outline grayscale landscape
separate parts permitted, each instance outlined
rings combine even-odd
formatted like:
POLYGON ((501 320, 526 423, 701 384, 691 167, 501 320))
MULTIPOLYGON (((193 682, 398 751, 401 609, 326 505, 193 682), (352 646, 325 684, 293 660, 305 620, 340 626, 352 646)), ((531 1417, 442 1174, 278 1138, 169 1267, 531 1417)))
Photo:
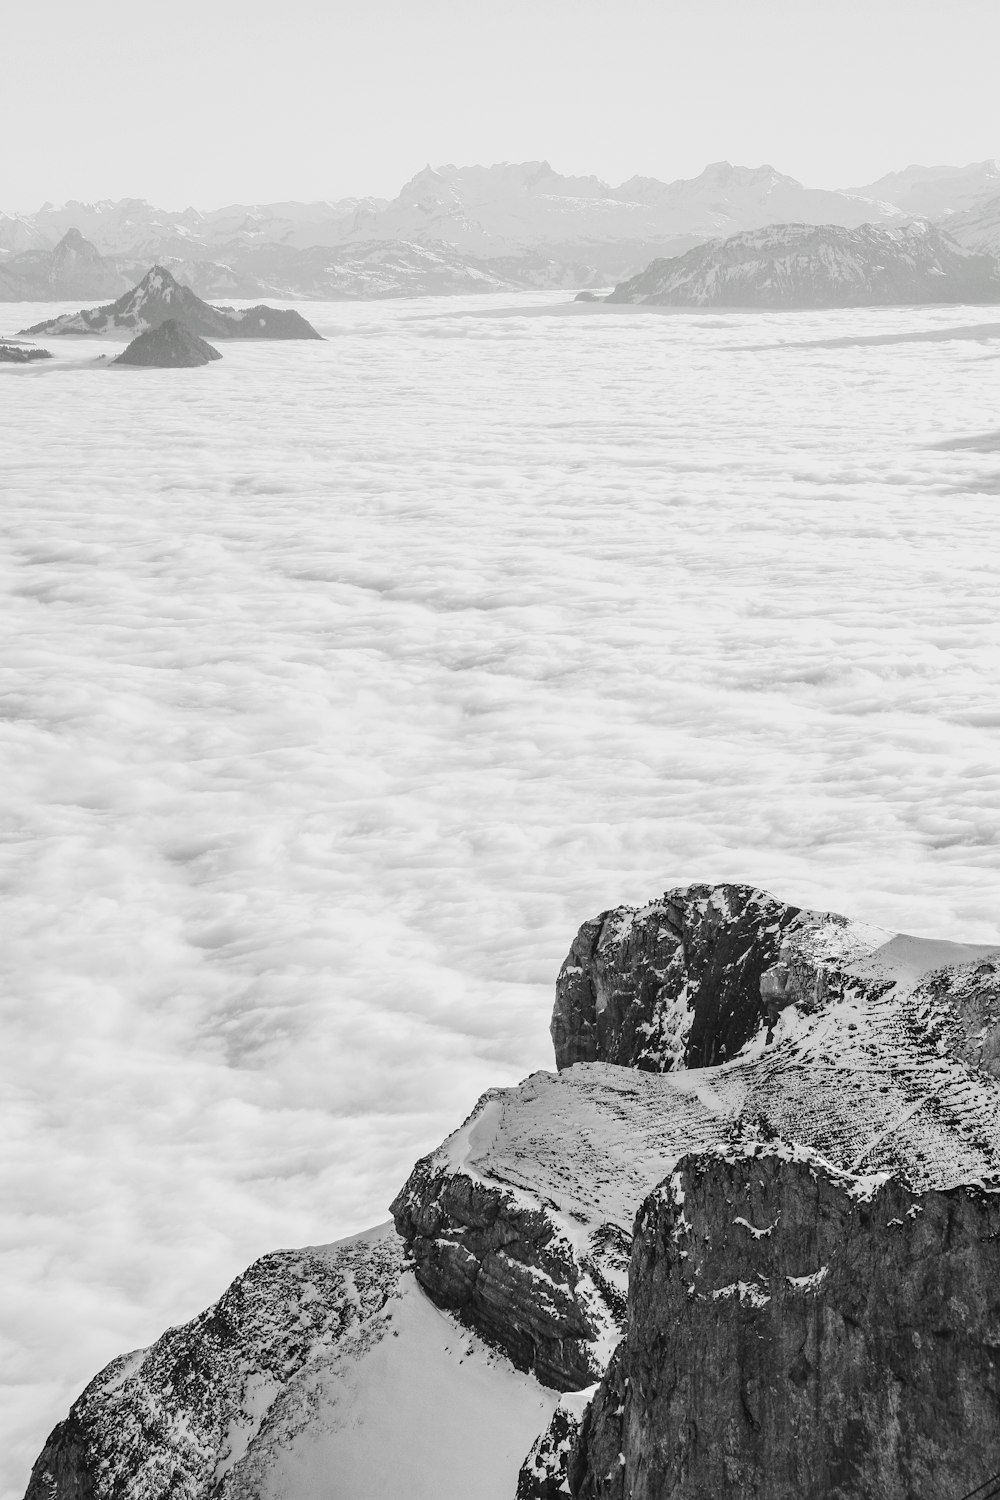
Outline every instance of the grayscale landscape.
MULTIPOLYGON (((707 112, 650 145, 655 58, 607 61, 620 105, 645 80, 635 119, 601 146, 567 80, 606 65, 596 6, 568 31, 536 16, 537 59, 478 20, 437 55, 412 18, 398 23, 428 76, 409 122, 406 48, 352 16, 336 56, 340 87, 380 89, 382 145, 342 133, 335 153, 271 116, 284 145, 276 168, 233 80, 218 85, 262 157, 176 158, 209 118, 201 98, 171 144, 143 126, 133 147, 90 81, 113 36, 165 100, 184 28, 149 62, 150 21, 123 33, 119 0, 96 0, 91 33, 60 0, 49 84, 63 102, 0 179, 0 439, 4 933, 0 1500, 788 1500, 1000 1495, 1000 864, 1000 528, 1000 178, 981 88, 934 109, 906 78, 938 66, 944 6, 912 7, 910 75, 887 69, 897 44, 873 22, 873 72, 824 13, 792 23, 785 1, 751 41, 727 0, 682 21, 691 94, 710 88, 731 146, 707 112), (738 79, 746 46, 785 104, 855 89, 861 124, 803 115, 804 140, 738 79), (522 59, 533 156, 500 81, 482 81, 482 106, 461 91, 488 57, 522 59), (717 81, 700 51, 731 20, 717 81), (769 61, 782 12, 789 50, 769 61), (430 77, 452 112, 439 128, 430 77)), ((233 32, 229 0, 205 31, 244 81, 272 54, 278 101, 319 90, 337 29, 311 0, 289 0, 295 28, 233 32)), ((996 17, 973 0, 981 31, 969 69, 986 79, 996 17)), ((666 21, 627 1, 668 57, 666 21)), ((25 14, 13 39, 27 58, 42 24, 25 14)))

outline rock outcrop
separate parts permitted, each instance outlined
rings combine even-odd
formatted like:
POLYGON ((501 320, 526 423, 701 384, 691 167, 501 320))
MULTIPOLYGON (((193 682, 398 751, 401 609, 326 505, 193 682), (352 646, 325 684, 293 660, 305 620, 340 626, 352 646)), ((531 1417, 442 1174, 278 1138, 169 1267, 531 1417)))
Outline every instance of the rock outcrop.
POLYGON ((255 1446, 267 1441, 266 1416, 273 1424, 285 1402, 293 1399, 296 1377, 306 1377, 347 1343, 368 1343, 386 1335, 384 1310, 398 1283, 401 1267, 398 1240, 384 1231, 320 1250, 277 1253, 255 1263, 229 1287, 220 1300, 192 1323, 166 1332, 151 1348, 121 1357, 99 1374, 52 1433, 34 1467, 25 1500, 118 1500, 198 1500, 210 1496, 225 1500, 247 1500, 242 1482, 253 1464, 255 1446))
POLYGON ((36 335, 106 334, 120 332, 140 333, 157 327, 165 321, 175 320, 197 336, 220 339, 320 339, 321 335, 296 311, 273 309, 262 305, 243 310, 214 306, 202 300, 188 287, 181 285, 164 266, 153 266, 139 283, 115 302, 105 306, 69 314, 37 324, 24 332, 36 335))
POLYGON ((558 976, 551 1032, 558 1068, 584 1061, 606 1061, 653 1071, 723 1062, 736 1055, 762 1026, 769 1012, 761 993, 761 976, 775 964, 783 935, 801 915, 799 910, 745 886, 695 887, 670 892, 641 910, 618 908, 582 925, 558 976))
POLYGON ((617 285, 607 301, 683 307, 727 306, 734 308, 831 308, 903 304, 1000 302, 1000 268, 992 256, 966 250, 944 231, 922 222, 896 229, 864 224, 852 230, 837 226, 788 223, 740 233, 693 249, 674 259, 655 259, 643 272, 617 285))
POLYGON ((116 365, 125 365, 160 368, 197 367, 222 358, 220 352, 181 323, 174 319, 168 320, 138 335, 112 363, 116 365))
POLYGON ((803 1149, 751 1144, 684 1159, 666 1183, 646 1200, 637 1219, 630 1280, 628 1331, 586 1415, 569 1462, 569 1492, 580 1500, 703 1500, 795 1500, 804 1495, 905 1500, 914 1495, 967 1494, 1000 1469, 1000 1194, 963 1186, 915 1195, 893 1179, 850 1177, 803 1149))
MULTIPOLYGON (((515 1409, 522 1442, 502 1499, 548 1500, 574 1492, 587 1500, 813 1495, 919 1494, 929 1464, 954 1475, 957 1495, 1000 1467, 990 1416, 999 1419, 990 1355, 1000 1347, 995 1244, 1000 1242, 1000 950, 920 940, 788 905, 746 886, 677 889, 640 909, 623 907, 584 924, 560 975, 552 1027, 561 1070, 488 1092, 457 1132, 417 1164, 392 1206, 396 1231, 321 1250, 264 1258, 205 1315, 98 1376, 47 1443, 28 1494, 37 1500, 316 1500, 315 1474, 339 1474, 361 1386, 370 1430, 390 1420, 423 1434, 408 1451, 408 1493, 437 1500, 494 1500, 481 1472, 432 1469, 444 1438, 428 1425, 465 1391, 456 1364, 473 1380, 475 1434, 499 1434, 515 1409), (784 1443, 796 1422, 810 1453, 761 1476, 765 1442, 784 1443), (451 1361, 433 1400, 422 1389, 431 1356, 451 1361), (943 1429, 964 1424, 980 1446, 962 1457, 943 1429), (391 1300, 394 1335, 405 1310, 421 1340, 386 1338, 391 1300), (400 1409, 386 1416, 386 1381, 400 1409)), ((393 1487, 383 1474, 350 1480, 350 1500, 376 1500, 393 1487)))

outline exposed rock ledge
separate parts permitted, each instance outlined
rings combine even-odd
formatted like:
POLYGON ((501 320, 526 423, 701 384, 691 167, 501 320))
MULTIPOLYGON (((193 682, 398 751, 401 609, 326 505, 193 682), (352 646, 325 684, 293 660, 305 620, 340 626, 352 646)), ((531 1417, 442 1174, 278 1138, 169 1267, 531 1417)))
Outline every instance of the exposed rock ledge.
MULTIPOLYGON (((883 1349, 876 1292, 859 1294, 857 1328, 831 1293, 849 1290, 849 1271, 886 1254, 913 1294, 904 1326, 933 1340, 940 1325, 937 1282, 918 1279, 920 1247, 966 1245, 969 1294, 979 1298, 973 1223, 993 1234, 991 1184, 1000 1181, 1000 952, 899 936, 830 914, 804 912, 744 886, 675 890, 640 910, 621 908, 584 925, 560 976, 553 1027, 561 1073, 536 1073, 517 1088, 490 1090, 461 1128, 416 1167, 392 1207, 399 1233, 259 1261, 202 1317, 110 1367, 90 1385, 46 1444, 27 1495, 36 1500, 319 1500, 313 1479, 287 1479, 305 1448, 323 1447, 324 1474, 337 1475, 352 1420, 342 1415, 345 1392, 367 1383, 369 1433, 390 1375, 409 1403, 403 1338, 385 1337, 391 1297, 426 1330, 413 1368, 425 1370, 430 1349, 499 1346, 525 1376, 498 1353, 473 1419, 481 1437, 516 1387, 522 1441, 510 1477, 552 1409, 554 1389, 568 1394, 522 1472, 521 1500, 568 1494, 566 1462, 588 1388, 602 1377, 623 1333, 627 1338, 588 1420, 573 1483, 598 1487, 625 1352, 675 1361, 697 1385, 703 1328, 692 1320, 667 1349, 656 1298, 625 1305, 634 1216, 646 1199, 632 1280, 676 1200, 658 1189, 687 1155, 682 1175, 714 1246, 702 1291, 814 1273, 822 1262, 793 1258, 806 1243, 781 1237, 820 1211, 815 1248, 841 1267, 810 1292, 818 1349, 840 1318, 845 1346, 883 1349), (738 1218, 766 1232, 756 1180, 782 1209, 781 1228, 722 1247, 717 1228, 738 1218), (824 1158, 804 1163, 800 1150, 749 1157, 741 1143, 749 1137, 800 1142, 824 1158), (850 1195, 848 1176, 860 1172, 892 1176, 867 1206, 850 1195), (734 1174, 750 1159, 746 1209, 733 1212, 734 1174), (875 1208, 890 1201, 903 1209, 878 1219, 875 1208), (924 1222, 940 1230, 939 1241, 920 1239, 924 1222)), ((422 1421, 406 1485, 415 1500, 486 1500, 486 1490, 433 1467, 443 1440, 422 1421)), ((989 1287, 948 1347, 964 1351, 952 1374, 972 1384, 970 1422, 979 1423, 979 1314, 992 1317, 989 1287)), ((733 1322, 737 1353, 759 1333, 742 1292, 692 1305, 685 1316, 733 1322)), ((648 1430, 637 1390, 627 1460, 639 1500, 648 1430)), ((683 1497, 753 1494, 783 1500, 786 1490, 713 1488, 714 1479, 683 1497)), ((369 1479, 353 1481, 349 1500, 378 1500, 392 1488, 369 1479)), ((753 1477, 756 1450, 740 1437, 725 1451, 753 1477)), ((986 1477, 972 1454, 956 1480, 956 1495, 986 1477)), ((652 1374, 651 1421, 673 1420, 652 1374)), ((883 1494, 877 1489, 803 1487, 804 1494, 883 1494)), ((994 1240, 981 1241, 984 1275, 995 1275, 994 1240)), ((722 1332, 706 1343, 723 1379, 722 1332)), ((926 1395, 932 1430, 936 1387, 912 1385, 926 1395)), ((674 1274, 665 1262, 654 1267, 657 1289, 674 1274)), ((452 1410, 462 1382, 440 1385, 452 1410)), ((921 1472, 904 1444, 902 1474, 921 1472)), ((815 1400, 825 1401, 807 1343, 815 1400)))
POLYGON ((784 1010, 807 1022, 851 999, 866 1009, 884 994, 899 1000, 925 975, 927 1004, 947 1001, 947 1050, 1000 1075, 1000 984, 997 977, 1000 950, 897 935, 831 912, 815 912, 789 905, 751 887, 729 884, 674 889, 640 909, 624 906, 603 913, 582 925, 558 976, 551 1031, 558 1068, 596 1059, 656 1072, 721 1064, 743 1052, 754 1039, 770 1040, 784 1010))
POLYGON ((963 1187, 915 1195, 891 1178, 852 1178, 802 1149, 753 1145, 686 1158, 667 1182, 647 1199, 637 1220, 630 1282, 628 1331, 586 1415, 569 1464, 569 1493, 581 1500, 700 1500, 704 1497, 786 1500, 809 1496, 906 1500, 915 1495, 964 1495, 1000 1469, 1000 1195, 963 1187))

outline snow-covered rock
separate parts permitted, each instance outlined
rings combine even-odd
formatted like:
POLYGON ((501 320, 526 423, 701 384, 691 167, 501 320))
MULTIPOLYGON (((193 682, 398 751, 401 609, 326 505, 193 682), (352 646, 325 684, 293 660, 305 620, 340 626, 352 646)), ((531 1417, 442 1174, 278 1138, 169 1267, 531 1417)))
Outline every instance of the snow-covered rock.
POLYGON ((47 1442, 33 1470, 26 1500, 167 1500, 379 1500, 402 1489, 415 1500, 511 1500, 523 1455, 555 1405, 555 1398, 431 1304, 403 1267, 400 1243, 388 1225, 331 1246, 266 1256, 235 1281, 215 1305, 191 1323, 168 1331, 150 1348, 122 1357, 97 1376, 47 1442))
POLYGON ((641 273, 617 286, 608 301, 678 306, 724 306, 750 308, 842 307, 915 303, 1000 302, 1000 272, 993 258, 968 251, 942 230, 921 222, 898 228, 882 228, 867 224, 855 229, 788 223, 743 233, 693 249, 675 259, 656 259, 641 273))
POLYGON ((244 310, 213 306, 203 301, 188 287, 181 285, 165 267, 153 266, 139 283, 112 304, 61 316, 35 325, 24 332, 37 335, 142 333, 169 320, 181 323, 195 335, 218 338, 320 339, 320 335, 298 312, 259 306, 244 310))
MULTIPOLYGON (((964 1188, 991 1195, 1000 1175, 1000 951, 895 935, 832 914, 806 912, 746 886, 676 889, 641 908, 622 907, 584 925, 560 974, 553 1028, 562 1068, 486 1094, 463 1125, 414 1169, 392 1206, 398 1237, 388 1228, 325 1249, 268 1256, 235 1282, 212 1310, 99 1375, 53 1434, 35 1468, 29 1500, 368 1500, 395 1493, 403 1464, 408 1495, 446 1500, 547 1500, 565 1493, 585 1400, 571 1396, 602 1380, 622 1336, 639 1338, 627 1301, 634 1223, 644 1202, 642 1228, 683 1158, 733 1163, 763 1150, 793 1173, 774 1193, 793 1202, 802 1161, 830 1176, 836 1196, 860 1178, 919 1214, 924 1200, 978 1203, 964 1188)), ((738 1224, 750 1247, 728 1281, 737 1304, 713 1297, 704 1314, 739 1338, 740 1318, 765 1296, 750 1259, 771 1231, 753 1203, 736 1214, 725 1194, 704 1210, 738 1224)), ((838 1209, 841 1241, 879 1255, 884 1225, 857 1224, 838 1209)), ((911 1318, 918 1333, 936 1304, 918 1302, 911 1318)), ((920 1248, 910 1233, 900 1268, 910 1267, 920 1248)), ((804 1260, 787 1274, 807 1281, 818 1269, 804 1260)), ((832 1286, 847 1287, 850 1256, 846 1254, 832 1286)), ((948 1214, 935 1208, 926 1220, 944 1233, 948 1214)), ((822 1287, 803 1282, 794 1295, 821 1296, 822 1287)))

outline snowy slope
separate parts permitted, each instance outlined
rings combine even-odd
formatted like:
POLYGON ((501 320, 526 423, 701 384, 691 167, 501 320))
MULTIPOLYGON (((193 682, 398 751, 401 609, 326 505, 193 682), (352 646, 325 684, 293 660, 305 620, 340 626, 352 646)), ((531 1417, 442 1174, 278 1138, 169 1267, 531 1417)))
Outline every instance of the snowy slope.
MULTIPOLYGON (((200 1317, 102 1371, 50 1438, 35 1467, 26 1500, 209 1500, 380 1500, 401 1490, 419 1500, 512 1500, 522 1459, 533 1449, 532 1469, 554 1463, 558 1425, 534 1448, 556 1407, 556 1391, 583 1391, 603 1376, 624 1328, 632 1231, 639 1206, 684 1156, 781 1138, 792 1161, 806 1148, 834 1172, 890 1175, 913 1193, 1000 1180, 1000 948, 969 947, 898 935, 832 914, 791 908, 748 886, 694 886, 636 908, 622 907, 588 924, 570 955, 591 979, 594 1002, 653 1014, 664 1003, 676 1023, 682 1002, 696 1019, 704 996, 732 1010, 752 983, 761 1023, 736 1055, 718 1066, 684 1067, 676 1024, 647 1031, 665 1039, 661 1071, 595 1060, 532 1076, 515 1088, 488 1090, 468 1119, 415 1168, 393 1205, 394 1225, 317 1249, 278 1253, 255 1263, 200 1317), (626 1007, 603 987, 611 952, 642 977, 626 1007)), ((564 969, 556 1007, 564 1007, 564 969)), ((564 1426, 575 1406, 561 1405, 564 1426)))
MULTIPOLYGON (((601 929, 589 963, 580 964, 580 939, 568 959, 600 1007, 616 1008, 627 1033, 634 1018, 663 1059, 646 1053, 635 1068, 597 1060, 568 1066, 557 1076, 537 1074, 515 1089, 490 1091, 462 1127, 417 1167, 391 1207, 422 1284, 439 1304, 454 1309, 542 1379, 562 1390, 585 1387, 601 1374, 622 1326, 626 1247, 638 1205, 684 1154, 748 1136, 780 1137, 813 1148, 839 1170, 889 1171, 917 1191, 1000 1179, 1000 1060, 1000 953, 903 938, 827 913, 801 912, 745 887, 694 887, 639 909, 623 908, 585 926, 581 935, 601 929), (749 998, 758 1024, 736 1057, 718 1067, 684 1067, 683 1035, 699 1018, 703 990, 719 1027, 749 998), (678 950, 675 913, 683 901, 712 918, 707 929, 726 966, 679 969, 674 958, 691 959, 692 929, 686 927, 678 950), (601 982, 608 962, 602 944, 620 949, 623 968, 642 975, 624 1004, 601 982), (745 923, 746 912, 762 914, 757 934, 745 923)), ((564 966, 555 1013, 564 1009, 564 966)), ((611 1050, 605 1033, 598 1052, 611 1050)))
POLYGON ((617 286, 609 301, 684 306, 723 306, 781 308, 866 306, 916 303, 1000 301, 1000 274, 991 258, 970 253, 948 235, 922 222, 898 229, 866 225, 854 229, 786 223, 712 242, 673 259, 656 259, 645 271, 617 286))
POLYGON ((404 1487, 410 1500, 512 1500, 520 1463, 556 1405, 556 1397, 433 1305, 417 1285, 412 1273, 405 1273, 386 1308, 387 1335, 369 1345, 358 1358, 350 1351, 313 1368, 297 1382, 241 1469, 232 1495, 263 1500, 384 1500, 404 1487))
POLYGON ((193 1500, 210 1494, 220 1500, 385 1500, 405 1480, 405 1493, 416 1500, 510 1500, 523 1456, 550 1417, 556 1398, 432 1304, 402 1265, 399 1243, 389 1224, 330 1246, 265 1257, 234 1283, 216 1305, 192 1323, 169 1331, 151 1348, 123 1357, 97 1377, 50 1439, 35 1468, 27 1494, 35 1500, 74 1492, 74 1482, 91 1475, 93 1500, 127 1493, 130 1500, 152 1500, 169 1492, 173 1500, 193 1500))

